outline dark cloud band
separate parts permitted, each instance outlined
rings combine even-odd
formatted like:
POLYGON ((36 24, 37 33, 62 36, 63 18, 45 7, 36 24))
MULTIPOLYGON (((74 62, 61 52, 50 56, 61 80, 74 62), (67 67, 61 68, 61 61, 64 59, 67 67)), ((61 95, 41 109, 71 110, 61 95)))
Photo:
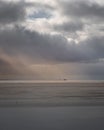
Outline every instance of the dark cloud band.
POLYGON ((7 24, 15 22, 20 22, 24 20, 25 18, 25 11, 24 4, 21 2, 5 2, 7 1, 3 2, 5 1, 0 1, 0 23, 3 24, 7 24))

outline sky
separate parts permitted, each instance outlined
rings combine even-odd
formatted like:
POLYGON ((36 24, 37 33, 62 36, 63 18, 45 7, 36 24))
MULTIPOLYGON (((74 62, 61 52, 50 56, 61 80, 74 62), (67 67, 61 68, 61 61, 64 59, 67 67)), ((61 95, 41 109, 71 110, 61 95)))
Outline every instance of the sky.
POLYGON ((65 78, 71 80, 104 80, 104 19, 104 0, 87 0, 89 1, 83 0, 0 0, 0 79, 18 79, 51 80, 62 80, 65 78))

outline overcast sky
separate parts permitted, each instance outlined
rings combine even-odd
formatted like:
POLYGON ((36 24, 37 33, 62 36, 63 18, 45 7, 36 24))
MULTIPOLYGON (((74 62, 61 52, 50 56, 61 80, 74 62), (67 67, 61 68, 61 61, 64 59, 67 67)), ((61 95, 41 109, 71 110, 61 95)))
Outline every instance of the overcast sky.
POLYGON ((104 18, 104 0, 87 0, 89 1, 83 0, 0 0, 0 79, 6 78, 11 79, 15 77, 24 78, 24 77, 28 79, 30 77, 33 79, 61 79, 65 78, 72 79, 104 79, 104 18))

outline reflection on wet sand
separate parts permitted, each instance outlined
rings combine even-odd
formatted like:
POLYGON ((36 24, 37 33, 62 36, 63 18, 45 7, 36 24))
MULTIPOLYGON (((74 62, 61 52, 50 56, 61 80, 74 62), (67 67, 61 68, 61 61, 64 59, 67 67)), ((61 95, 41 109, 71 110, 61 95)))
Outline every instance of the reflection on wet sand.
POLYGON ((42 106, 46 105, 46 106, 50 105, 53 106, 57 106, 77 105, 104 105, 104 83, 99 83, 101 82, 95 83, 78 83, 80 82, 74 83, 62 82, 61 84, 60 82, 54 83, 56 82, 50 83, 44 83, 46 82, 40 83, 24 83, 26 82, 21 83, 17 82, 19 83, 12 82, 14 83, 0 83, 0 106, 7 105, 7 106, 12 105, 31 105, 42 106))

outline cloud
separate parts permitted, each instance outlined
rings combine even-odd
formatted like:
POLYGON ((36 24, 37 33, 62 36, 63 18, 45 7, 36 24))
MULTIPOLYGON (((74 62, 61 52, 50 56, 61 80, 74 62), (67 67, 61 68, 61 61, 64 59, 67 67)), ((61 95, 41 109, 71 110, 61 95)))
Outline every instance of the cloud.
POLYGON ((23 2, 16 2, 4 1, 0 1, 0 23, 3 24, 7 24, 15 22, 20 22, 24 20, 25 18, 25 10, 23 2))
POLYGON ((23 54, 31 57, 34 61, 44 59, 44 60, 60 62, 60 61, 67 62, 74 61, 78 61, 82 59, 82 57, 78 51, 77 49, 77 45, 74 43, 72 44, 68 43, 67 39, 64 37, 60 35, 54 35, 40 34, 36 32, 32 32, 23 28, 17 27, 13 28, 15 29, 4 30, 0 32, 0 39, 1 39, 0 43, 0 47, 9 55, 14 55, 23 54))
POLYGON ((89 38, 77 44, 73 41, 68 41, 64 36, 60 35, 38 34, 40 33, 36 32, 32 32, 24 28, 18 27, 13 28, 15 29, 4 30, 0 32, 0 46, 4 51, 10 55, 19 55, 17 54, 25 55, 31 57, 34 61, 44 59, 44 60, 60 62, 75 62, 99 60, 99 59, 104 58, 104 37, 102 36, 89 37, 89 38))
POLYGON ((76 21, 78 22, 71 21, 73 22, 68 21, 70 22, 63 22, 65 23, 55 25, 54 28, 55 29, 59 31, 65 32, 76 33, 74 32, 79 31, 83 30, 84 26, 83 23, 76 21))
MULTIPOLYGON (((77 65, 80 64, 80 68, 82 63, 84 63, 82 68, 83 74, 85 73, 89 75, 97 75, 98 71, 103 75, 101 72, 100 65, 94 67, 93 71, 90 71, 93 65, 90 64, 95 63, 99 63, 101 59, 104 59, 104 35, 103 30, 101 30, 104 26, 103 22, 104 12, 104 5, 94 1, 95 2, 87 1, 89 2, 81 1, 55 1, 50 4, 46 1, 34 2, 24 1, 19 1, 15 2, 11 1, 0 1, 0 28, 0 44, 0 51, 2 50, 0 58, 0 65, 2 69, 0 69, 0 73, 18 75, 30 75, 37 78, 41 78, 50 77, 56 75, 60 75, 59 71, 63 70, 61 74, 66 75, 65 64, 75 63, 77 69, 77 65), (44 74, 47 68, 49 68, 47 73, 44 77, 44 74), (63 67, 59 67, 58 64, 63 64, 63 67), (88 72, 88 63, 90 67, 88 72), (51 64, 57 65, 56 67, 51 64), (14 26, 10 27, 10 24, 14 26), (41 63, 43 66, 39 66, 41 63)), ((77 74, 81 74, 75 68, 74 69, 77 74)), ((72 73, 74 74, 74 70, 72 73)))
MULTIPOLYGON (((94 79, 98 74, 102 77, 104 76, 103 71, 101 73, 101 68, 103 69, 103 63, 100 64, 99 61, 104 58, 104 37, 100 36, 96 36, 90 37, 87 39, 77 44, 73 41, 69 41, 64 37, 61 35, 53 35, 41 34, 37 32, 32 32, 29 30, 24 29, 26 28, 16 26, 15 28, 7 30, 0 31, 0 47, 2 50, 0 56, 0 73, 5 75, 7 75, 3 77, 7 79, 12 79, 14 78, 12 77, 20 79, 22 78, 33 79, 63 79, 63 77, 65 77, 71 79, 81 79, 90 77, 90 79, 94 79), (67 64, 67 67, 64 65, 67 64), (61 68, 60 64, 62 64, 61 68), (8 78, 8 74, 10 77, 8 78)), ((3 76, 1 76, 2 80, 3 76)))
POLYGON ((76 1, 72 2, 68 1, 70 2, 66 1, 66 2, 61 1, 60 4, 62 8, 61 9, 64 14, 65 15, 77 18, 82 18, 91 19, 96 18, 94 19, 99 18, 97 19, 101 18, 104 18, 104 5, 102 5, 98 3, 95 1, 94 2, 88 1, 76 1))

